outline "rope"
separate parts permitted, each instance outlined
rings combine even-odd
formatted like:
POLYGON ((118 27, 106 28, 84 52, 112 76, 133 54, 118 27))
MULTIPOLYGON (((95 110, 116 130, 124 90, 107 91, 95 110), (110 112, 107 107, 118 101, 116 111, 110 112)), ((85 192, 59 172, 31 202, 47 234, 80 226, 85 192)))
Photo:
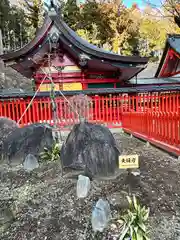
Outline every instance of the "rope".
MULTIPOLYGON (((51 43, 49 39, 49 38, 48 36, 49 47, 49 51, 50 53, 48 55, 48 60, 49 74, 47 74, 48 77, 51 81, 51 88, 50 95, 52 106, 53 117, 55 130, 55 135, 56 141, 60 142, 59 141, 59 138, 57 130, 57 119, 58 121, 57 112, 57 107, 55 99, 54 88, 54 83, 53 81, 50 72, 51 74, 51 56, 50 56, 52 48, 51 43)), ((61 136, 61 131, 59 131, 60 135, 60 138, 61 142, 63 141, 62 134, 61 136)), ((42 67, 41 70, 43 70, 42 67)))
MULTIPOLYGON (((62 92, 63 91, 59 90, 58 91, 61 95, 68 103, 73 110, 78 116, 79 117, 80 117, 79 113, 76 111, 74 111, 73 106, 71 103, 62 92)), ((55 83, 53 82, 51 77, 47 76, 48 79, 49 77, 49 81, 50 80, 53 85, 55 83)), ((41 68, 42 72, 45 74, 47 73, 41 68)), ((54 67, 55 67, 55 66, 54 65, 54 67)))
MULTIPOLYGON (((68 103, 70 107, 78 116, 78 118, 80 118, 80 114, 76 111, 75 112, 73 106, 70 102, 65 96, 62 92, 63 91, 59 90, 58 91, 61 95, 68 103)), ((48 38, 49 44, 49 49, 51 53, 52 47, 51 42, 49 36, 48 38)), ((51 84, 55 84, 54 83, 50 74, 50 72, 48 76, 48 77, 51 82, 51 84)), ((44 73, 45 75, 45 71, 41 68, 41 69, 44 73)), ((50 65, 49 67, 49 73, 50 71, 50 65)), ((61 78, 62 76, 62 71, 61 73, 61 78)), ((52 66, 56 68, 54 65, 52 66)))
MULTIPOLYGON (((79 114, 76 110, 75 112, 73 106, 70 102, 62 92, 61 90, 56 91, 59 92, 63 98, 67 101, 72 110, 78 115, 79 118, 80 116, 79 114)), ((46 74, 46 77, 52 82, 50 83, 54 85, 54 82, 53 81, 50 72, 49 74, 42 69, 42 67, 40 67, 41 71, 45 74, 46 74)), ((51 42, 49 36, 47 41, 49 42, 49 49, 51 52, 51 42)), ((38 63, 31 58, 32 61, 36 64, 38 63)), ((56 68, 56 66, 52 65, 52 66, 56 68)), ((50 71, 50 65, 49 67, 49 73, 50 71)), ((62 77, 62 72, 61 75, 62 77)))
POLYGON ((21 116, 17 123, 19 124, 22 119, 31 105, 34 99, 39 91, 40 88, 46 78, 46 76, 45 76, 39 86, 35 93, 30 102, 21 116))
MULTIPOLYGON (((19 124, 22 119, 28 110, 36 96, 39 91, 40 88, 46 78, 48 78, 51 82, 52 85, 54 85, 54 83, 51 76, 50 71, 50 63, 48 60, 49 64, 49 73, 45 72, 42 68, 41 66, 40 68, 41 70, 45 75, 38 88, 35 93, 30 102, 21 116, 17 123, 19 124)), ((71 103, 65 96, 62 92, 63 91, 59 90, 58 91, 61 95, 67 102, 72 110, 78 115, 79 118, 80 116, 80 114, 76 111, 74 109, 72 104, 71 103)), ((48 37, 49 47, 50 53, 52 48, 50 38, 48 37)), ((32 58, 31 60, 35 63, 36 63, 32 58)), ((53 67, 57 68, 54 66, 53 66, 53 67)))

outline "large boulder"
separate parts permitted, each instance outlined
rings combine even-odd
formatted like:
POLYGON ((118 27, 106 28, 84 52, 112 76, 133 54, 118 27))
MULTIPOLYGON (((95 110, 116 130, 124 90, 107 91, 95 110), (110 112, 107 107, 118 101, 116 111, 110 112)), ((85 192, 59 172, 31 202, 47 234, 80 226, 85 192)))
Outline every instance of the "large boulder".
POLYGON ((19 126, 16 122, 9 118, 4 117, 0 117, 0 146, 8 136, 9 135, 16 129, 20 127, 19 126))
POLYGON ((83 171, 85 175, 91 178, 101 176, 105 177, 113 175, 118 167, 118 158, 120 154, 119 150, 117 149, 115 140, 112 134, 109 129, 103 126, 84 122, 85 123, 76 124, 71 131, 68 136, 61 149, 61 160, 64 167, 72 168, 74 169, 83 171))
POLYGON ((44 150, 44 147, 50 148, 52 145, 54 140, 53 139, 52 128, 47 124, 42 124, 36 123, 38 124, 34 124, 20 128, 15 129, 5 140, 2 146, 1 153, 2 157, 2 161, 3 159, 5 163, 8 163, 12 165, 17 165, 22 164, 28 154, 31 154, 38 158, 39 154, 44 150))

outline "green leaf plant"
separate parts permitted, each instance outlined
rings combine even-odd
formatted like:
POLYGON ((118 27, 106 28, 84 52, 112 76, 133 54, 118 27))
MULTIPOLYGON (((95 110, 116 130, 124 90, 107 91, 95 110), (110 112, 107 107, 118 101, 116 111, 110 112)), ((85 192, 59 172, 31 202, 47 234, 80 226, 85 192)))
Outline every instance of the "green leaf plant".
POLYGON ((119 240, 150 240, 149 236, 148 238, 147 221, 149 216, 149 212, 150 210, 144 206, 142 207, 137 200, 137 199, 134 195, 131 199, 128 195, 127 198, 129 204, 129 208, 125 214, 126 215, 122 216, 120 220, 121 220, 123 224, 121 234, 120 232, 119 240))
POLYGON ((51 148, 52 149, 49 149, 45 147, 43 152, 40 153, 40 159, 43 161, 56 161, 60 159, 60 144, 59 144, 56 142, 54 142, 51 148))

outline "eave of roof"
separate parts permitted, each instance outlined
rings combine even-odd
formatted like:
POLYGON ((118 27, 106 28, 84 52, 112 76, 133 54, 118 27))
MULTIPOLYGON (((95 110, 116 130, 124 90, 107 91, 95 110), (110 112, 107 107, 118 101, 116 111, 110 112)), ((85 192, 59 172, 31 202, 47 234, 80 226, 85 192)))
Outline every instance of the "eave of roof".
POLYGON ((119 62, 140 64, 147 64, 148 60, 148 58, 144 57, 130 56, 132 57, 126 56, 121 56, 117 54, 113 53, 97 47, 89 43, 78 36, 73 30, 69 28, 65 22, 59 17, 57 15, 53 15, 51 16, 47 16, 42 27, 37 33, 34 39, 29 43, 19 50, 9 53, 0 56, 1 60, 8 61, 19 58, 25 55, 34 49, 41 41, 46 35, 48 31, 53 24, 54 23, 60 33, 60 37, 62 38, 62 35, 73 46, 77 48, 81 52, 106 60, 119 62))
POLYGON ((162 57, 161 58, 158 68, 155 75, 155 78, 158 78, 162 68, 165 63, 167 54, 169 53, 167 52, 171 49, 178 54, 180 54, 180 34, 169 34, 166 41, 165 46, 162 57))
POLYGON ((180 84, 180 80, 179 77, 170 77, 166 78, 157 78, 159 79, 155 78, 137 78, 137 80, 135 79, 134 78, 129 81, 130 84, 135 84, 139 85, 144 84, 142 85, 158 84, 180 84))
POLYGON ((49 31, 55 26, 59 33, 59 40, 64 49, 71 55, 78 63, 80 59, 82 54, 87 55, 89 63, 91 60, 92 62, 97 60, 102 62, 104 64, 114 67, 118 70, 119 68, 124 73, 122 77, 123 81, 129 80, 130 79, 146 68, 146 64, 148 63, 148 58, 144 57, 134 56, 121 56, 117 54, 110 52, 91 44, 81 38, 71 29, 67 25, 62 19, 62 18, 57 15, 52 14, 52 15, 46 17, 43 25, 41 29, 37 33, 34 39, 28 44, 19 50, 9 53, 0 56, 1 59, 6 63, 10 64, 11 67, 18 71, 23 75, 27 77, 32 77, 32 67, 35 67, 36 63, 33 62, 33 56, 38 52, 43 50, 47 41, 49 31), (38 47, 41 45, 41 48, 38 47), (127 70, 128 67, 129 73, 127 70))
POLYGON ((0 58, 4 61, 10 61, 15 59, 20 58, 26 55, 34 50, 36 46, 38 46, 43 39, 46 35, 48 31, 52 25, 52 20, 48 17, 46 17, 43 25, 37 32, 35 38, 30 42, 20 49, 16 51, 7 53, 2 55, 0 55, 0 58))
POLYGON ((129 64, 133 63, 140 64, 147 64, 149 59, 147 57, 131 56, 123 56, 110 52, 91 44, 77 35, 72 29, 68 27, 68 26, 60 17, 56 16, 52 16, 51 19, 54 21, 55 25, 58 29, 63 35, 71 44, 71 45, 76 47, 77 48, 81 51, 93 56, 96 57, 106 60, 120 62, 129 63, 129 64))

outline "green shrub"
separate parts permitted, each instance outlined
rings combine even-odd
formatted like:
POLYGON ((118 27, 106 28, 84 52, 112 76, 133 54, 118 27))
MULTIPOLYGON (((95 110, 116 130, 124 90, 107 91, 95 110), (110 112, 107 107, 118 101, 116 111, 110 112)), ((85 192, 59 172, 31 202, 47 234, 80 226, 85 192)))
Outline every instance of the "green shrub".
POLYGON ((56 161, 60 159, 60 144, 55 142, 52 146, 52 148, 50 149, 44 148, 44 152, 40 153, 40 159, 43 161, 56 161))
POLYGON ((127 213, 119 220, 122 220, 123 224, 123 228, 120 235, 119 240, 149 240, 147 228, 147 226, 146 226, 149 215, 149 208, 143 207, 139 204, 135 196, 133 196, 132 200, 129 196, 127 197, 129 204, 129 208, 127 211, 127 213))

